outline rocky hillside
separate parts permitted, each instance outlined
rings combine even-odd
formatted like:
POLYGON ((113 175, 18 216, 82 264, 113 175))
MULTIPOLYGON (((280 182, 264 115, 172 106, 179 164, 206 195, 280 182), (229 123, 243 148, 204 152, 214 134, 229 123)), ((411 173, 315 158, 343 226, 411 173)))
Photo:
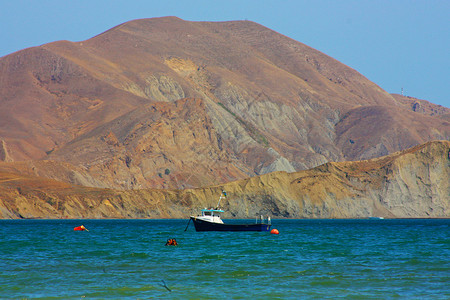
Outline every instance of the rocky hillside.
POLYGON ((257 215, 270 215, 275 218, 361 218, 373 216, 389 218, 420 217, 450 217, 450 141, 439 141, 428 143, 386 156, 366 161, 327 163, 312 169, 293 173, 275 172, 225 184, 202 188, 179 190, 157 190, 153 189, 124 191, 83 187, 41 178, 0 172, 0 218, 187 218, 201 208, 216 205, 218 197, 223 189, 227 191, 228 197, 220 203, 226 212, 224 218, 253 218, 257 215))
POLYGON ((354 70, 318 51, 260 25, 249 21, 217 22, 189 22, 173 17, 128 21, 86 41, 76 42, 60 41, 20 51, 0 58, 0 161, 0 171, 12 171, 27 176, 39 176, 72 184, 101 188, 128 189, 156 188, 179 189, 214 185, 277 171, 293 172, 307 169, 332 161, 369 159, 385 155, 433 140, 450 140, 450 121, 438 114, 422 113, 405 105, 403 100, 389 94, 354 70))
POLYGON ((450 108, 445 107, 431 103, 428 101, 422 99, 418 99, 410 96, 405 96, 397 94, 392 94, 393 97, 400 103, 412 111, 426 115, 439 117, 444 120, 450 120, 450 108))

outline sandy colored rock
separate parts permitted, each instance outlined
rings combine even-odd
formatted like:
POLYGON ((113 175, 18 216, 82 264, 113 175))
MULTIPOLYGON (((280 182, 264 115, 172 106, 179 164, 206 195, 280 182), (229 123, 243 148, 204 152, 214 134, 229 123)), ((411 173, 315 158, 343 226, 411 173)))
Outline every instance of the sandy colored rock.
POLYGON ((259 215, 269 215, 275 218, 363 218, 367 217, 404 218, 449 218, 450 212, 450 141, 436 141, 421 145, 380 158, 358 162, 343 162, 327 163, 313 169, 293 173, 276 172, 219 185, 201 188, 178 190, 163 190, 149 189, 125 191, 82 187, 29 175, 0 172, 0 218, 187 218, 202 208, 215 205, 222 190, 227 190, 228 197, 222 201, 221 205, 226 212, 224 218, 253 218, 259 215))

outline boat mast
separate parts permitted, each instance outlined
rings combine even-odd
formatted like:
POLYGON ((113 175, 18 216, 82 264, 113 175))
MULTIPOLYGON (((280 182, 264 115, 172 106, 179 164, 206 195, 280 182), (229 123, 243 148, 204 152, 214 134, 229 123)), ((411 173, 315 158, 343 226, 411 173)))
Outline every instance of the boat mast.
POLYGON ((224 191, 222 191, 221 195, 220 195, 218 203, 216 209, 219 209, 219 207, 221 199, 226 197, 226 192, 224 191))

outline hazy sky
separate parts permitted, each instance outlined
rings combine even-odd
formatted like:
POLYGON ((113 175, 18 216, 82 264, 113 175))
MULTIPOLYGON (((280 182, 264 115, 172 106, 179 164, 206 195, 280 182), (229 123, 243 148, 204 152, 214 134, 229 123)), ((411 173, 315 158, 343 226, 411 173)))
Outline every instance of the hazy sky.
POLYGON ((28 0, 0 0, 0 57, 25 48, 60 40, 80 41, 90 38, 119 24, 134 19, 167 16, 176 16, 185 20, 196 21, 211 21, 248 20, 256 22, 310 46, 328 55, 353 68, 390 93, 400 93, 403 86, 405 95, 424 99, 450 108, 449 88, 450 84, 450 0, 339 0, 331 1, 321 0, 297 1, 267 0, 192 0, 188 1, 152 0, 28 0))

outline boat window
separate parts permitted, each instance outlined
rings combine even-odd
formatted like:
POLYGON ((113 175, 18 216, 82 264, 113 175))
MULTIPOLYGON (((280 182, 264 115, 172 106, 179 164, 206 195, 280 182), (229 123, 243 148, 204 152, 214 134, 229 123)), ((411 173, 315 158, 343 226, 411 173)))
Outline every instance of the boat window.
POLYGON ((211 215, 211 212, 207 211, 206 212, 205 210, 204 215, 209 216, 211 215))

